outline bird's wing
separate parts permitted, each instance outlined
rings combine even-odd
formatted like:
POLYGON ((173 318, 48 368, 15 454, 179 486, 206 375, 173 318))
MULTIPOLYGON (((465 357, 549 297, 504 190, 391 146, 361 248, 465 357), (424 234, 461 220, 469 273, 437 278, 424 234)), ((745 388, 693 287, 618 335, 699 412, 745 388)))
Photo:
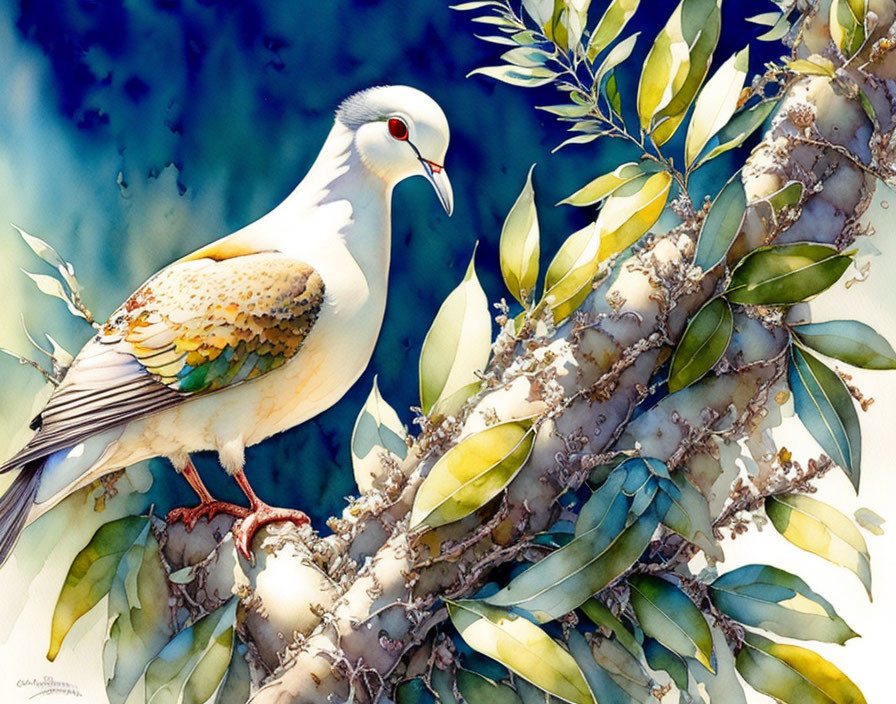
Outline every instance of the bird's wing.
POLYGON ((81 351, 43 411, 31 423, 38 432, 22 451, 1 466, 0 472, 73 445, 98 432, 179 404, 196 395, 205 394, 262 376, 280 366, 298 353, 317 319, 324 297, 324 284, 318 273, 309 265, 280 253, 266 252, 216 259, 210 256, 180 260, 144 283, 109 319, 94 339, 81 351))

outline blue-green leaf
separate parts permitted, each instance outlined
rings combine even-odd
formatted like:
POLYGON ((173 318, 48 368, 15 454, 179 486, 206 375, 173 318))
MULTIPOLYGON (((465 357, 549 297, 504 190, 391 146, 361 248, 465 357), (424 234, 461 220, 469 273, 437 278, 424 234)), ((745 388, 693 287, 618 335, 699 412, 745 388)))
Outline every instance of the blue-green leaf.
POLYGON ((861 322, 849 320, 837 320, 825 322, 795 325, 791 328, 801 343, 827 356, 835 358, 853 366, 869 369, 896 369, 896 353, 886 339, 869 326, 861 322))
POLYGON ((817 640, 842 644, 857 635, 839 616, 829 602, 815 592, 799 577, 783 570, 768 565, 753 564, 744 566, 722 575, 710 585, 710 595, 717 608, 739 622, 751 626, 759 627, 786 637, 817 640))
POLYGON ((846 472, 857 491, 859 487, 861 455, 861 429, 852 398, 843 381, 837 374, 796 344, 792 345, 788 375, 788 381, 794 400, 795 411, 806 428, 824 450, 846 472))
POLYGON ((713 650, 712 636, 704 617, 686 594, 666 580, 646 574, 636 574, 628 578, 630 589, 630 601, 643 632, 682 657, 693 657, 710 671, 714 671, 711 663, 713 650))
POLYGON ((723 261, 730 247, 741 230, 745 217, 747 201, 746 194, 739 171, 727 183, 716 197, 702 225, 696 247, 694 264, 707 272, 723 261))

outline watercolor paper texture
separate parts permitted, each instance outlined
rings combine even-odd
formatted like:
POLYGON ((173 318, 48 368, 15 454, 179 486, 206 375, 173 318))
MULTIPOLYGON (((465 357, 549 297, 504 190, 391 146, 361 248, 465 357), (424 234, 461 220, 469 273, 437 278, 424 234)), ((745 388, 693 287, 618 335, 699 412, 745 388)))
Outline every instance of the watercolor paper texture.
MULTIPOLYGON (((335 258, 336 230, 320 256, 331 268, 279 261, 243 264, 247 244, 216 249, 211 258, 281 297, 262 322, 220 323, 230 300, 189 328, 189 295, 220 296, 226 287, 203 276, 172 281, 162 334, 196 335, 172 353, 183 375, 151 365, 142 403, 164 382, 212 400, 165 431, 186 434, 210 417, 254 344, 245 390, 301 359, 317 325, 339 341, 313 359, 336 391, 313 407, 324 412, 245 449, 246 476, 263 502, 307 513, 312 526, 262 528, 247 559, 237 552, 232 517, 201 518, 192 532, 166 514, 198 499, 167 459, 157 456, 88 483, 27 527, 0 572, 0 701, 114 703, 320 701, 475 702, 699 702, 884 702, 891 692, 883 661, 895 616, 889 421, 896 412, 896 311, 889 288, 896 262, 891 220, 896 159, 886 146, 896 118, 882 81, 895 65, 885 37, 896 17, 892 0, 822 0, 808 21, 799 2, 731 0, 526 0, 522 3, 365 0, 287 2, 0 0, 0 348, 0 462, 20 451, 69 361, 93 335, 86 311, 101 325, 154 272, 271 212, 301 182, 321 151, 341 101, 369 87, 406 84, 436 101, 345 109, 346 155, 361 149, 354 133, 377 134, 381 150, 331 167, 375 174, 345 197, 344 237, 378 197, 391 227, 388 268, 383 250, 360 254, 365 287, 377 288, 366 266, 389 275, 382 327, 327 314, 348 260, 335 258), (423 177, 402 179, 388 200, 369 159, 375 153, 389 169, 403 159, 423 177), (442 149, 440 110, 451 129, 446 154, 421 153, 421 144, 442 149), (366 367, 361 335, 377 341, 366 367), (249 342, 220 343, 233 328, 249 342)), ((124 431, 94 414, 97 431, 77 441, 62 470, 43 468, 38 500, 124 431)), ((191 455, 212 496, 247 507, 248 500, 212 450, 191 455)), ((326 236, 333 218, 306 210, 288 226, 298 242, 326 236)), ((235 437, 252 416, 252 393, 232 416, 235 437)), ((315 249, 258 242, 264 256, 315 249)), ((19 467, 0 475, 0 494, 12 484, 19 467)))

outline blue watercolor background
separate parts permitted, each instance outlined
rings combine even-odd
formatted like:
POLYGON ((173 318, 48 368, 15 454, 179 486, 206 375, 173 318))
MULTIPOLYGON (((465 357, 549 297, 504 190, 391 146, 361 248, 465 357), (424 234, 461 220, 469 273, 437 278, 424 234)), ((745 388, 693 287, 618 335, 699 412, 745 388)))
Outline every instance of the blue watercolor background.
MULTIPOLYGON (((456 215, 446 218, 428 184, 420 178, 399 185, 393 199, 393 265, 386 319, 370 368, 342 401, 321 417, 248 450, 247 467, 257 491, 272 502, 306 509, 318 523, 339 511, 354 490, 347 440, 376 372, 383 394, 407 423, 417 399, 417 360, 422 339, 441 301, 458 282, 478 239, 478 272, 491 301, 505 295, 496 261, 500 227, 533 162, 542 233, 543 268, 564 237, 587 223, 594 213, 552 206, 591 178, 637 155, 621 144, 606 140, 549 153, 565 136, 563 126, 532 106, 562 102, 552 88, 528 90, 464 76, 473 68, 496 63, 502 48, 473 38, 485 28, 436 0, 329 0, 322 2, 175 0, 0 0, 0 155, 0 222, 13 222, 50 242, 75 266, 93 311, 103 318, 144 279, 170 261, 259 217, 286 196, 307 170, 331 126, 333 109, 348 93, 378 83, 407 83, 427 91, 444 107, 452 127, 452 141, 446 163, 455 189, 456 215)), ((34 293, 30 283, 9 275, 3 287, 33 330, 49 332, 75 351, 90 333, 67 315, 61 303, 34 293)), ((643 33, 633 58, 623 66, 618 83, 631 109, 639 69, 650 43, 676 4, 671 0, 643 2, 629 30, 643 33)), ((772 4, 729 0, 723 9, 723 33, 716 65, 764 30, 740 18, 772 9, 772 4)), ((4 358, 0 370, 6 380, 3 411, 10 423, 22 425, 32 404, 20 379, 31 372, 4 358)), ((194 499, 185 483, 160 460, 152 466, 156 482, 147 498, 161 510, 194 499)), ((197 458, 202 473, 216 495, 239 500, 239 492, 210 455, 197 458)), ((716 193, 740 154, 700 171, 693 194, 716 193)), ((10 258, 37 271, 12 229, 1 228, 0 245, 10 258)), ((752 42, 752 69, 777 56, 779 47, 752 42)), ((26 351, 20 339, 5 325, 0 344, 26 351)), ((592 23, 604 3, 594 0, 592 23)))

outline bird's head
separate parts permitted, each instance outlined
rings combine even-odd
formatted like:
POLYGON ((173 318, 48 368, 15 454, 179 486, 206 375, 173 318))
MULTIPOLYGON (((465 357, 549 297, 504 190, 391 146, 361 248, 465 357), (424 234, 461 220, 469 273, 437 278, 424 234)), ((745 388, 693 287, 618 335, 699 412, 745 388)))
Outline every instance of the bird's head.
POLYGON ((372 171, 393 185, 410 176, 421 175, 429 180, 449 216, 453 209, 453 192, 443 165, 449 142, 449 129, 446 117, 437 103, 422 91, 406 86, 382 86, 368 89, 355 94, 346 99, 337 110, 336 119, 354 133, 354 143, 362 162, 372 171))

